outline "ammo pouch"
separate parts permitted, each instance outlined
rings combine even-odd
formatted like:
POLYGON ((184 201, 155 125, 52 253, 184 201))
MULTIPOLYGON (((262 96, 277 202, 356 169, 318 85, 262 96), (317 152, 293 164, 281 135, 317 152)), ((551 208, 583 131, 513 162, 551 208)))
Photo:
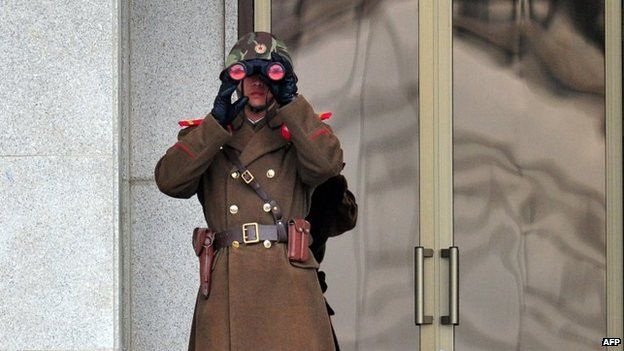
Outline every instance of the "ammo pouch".
POLYGON ((192 241, 195 252, 199 259, 200 273, 200 290, 205 299, 209 297, 210 290, 212 266, 215 258, 214 241, 215 232, 208 228, 194 228, 192 241))
POLYGON ((302 218, 296 218, 288 222, 288 259, 291 261, 304 262, 309 259, 309 252, 308 247, 311 243, 310 227, 310 223, 306 220, 302 218))

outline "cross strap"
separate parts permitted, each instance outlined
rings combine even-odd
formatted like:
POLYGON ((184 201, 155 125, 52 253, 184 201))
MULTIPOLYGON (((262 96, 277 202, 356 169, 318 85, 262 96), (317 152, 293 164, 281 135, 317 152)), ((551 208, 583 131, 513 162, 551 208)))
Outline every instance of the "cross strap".
POLYGON ((240 179, 252 188, 263 201, 270 204, 271 208, 270 212, 274 220, 275 224, 277 224, 281 235, 286 235, 286 227, 282 217, 283 213, 281 208, 275 200, 271 198, 264 190, 253 175, 247 170, 234 151, 227 146, 224 145, 222 150, 231 163, 232 163, 240 174, 240 179))

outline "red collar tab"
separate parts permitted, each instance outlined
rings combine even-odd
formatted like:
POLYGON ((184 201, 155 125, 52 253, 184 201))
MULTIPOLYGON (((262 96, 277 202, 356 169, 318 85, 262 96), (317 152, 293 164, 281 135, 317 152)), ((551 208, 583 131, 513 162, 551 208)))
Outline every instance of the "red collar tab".
POLYGON ((333 114, 334 113, 327 111, 329 112, 324 112, 319 114, 320 119, 323 120, 329 119, 333 114))
POLYGON ((179 126, 182 127, 191 126, 195 126, 199 125, 203 122, 204 118, 199 118, 201 119, 196 119, 182 120, 178 122, 179 126))

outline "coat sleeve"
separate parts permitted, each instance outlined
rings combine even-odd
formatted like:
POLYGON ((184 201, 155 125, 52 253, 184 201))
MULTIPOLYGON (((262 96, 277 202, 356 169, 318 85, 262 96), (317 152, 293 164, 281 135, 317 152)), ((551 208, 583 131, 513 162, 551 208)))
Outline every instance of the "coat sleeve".
POLYGON ((357 220, 358 207, 353 193, 349 190, 346 178, 341 174, 330 179, 315 188, 312 196, 310 210, 306 218, 311 224, 311 231, 315 241, 325 242, 327 238, 339 235, 354 228, 356 224, 357 220))
POLYGON ((190 198, 195 194, 202 175, 208 168, 220 148, 233 136, 226 130, 209 114, 200 125, 190 127, 180 130, 177 142, 167 150, 158 162, 155 168, 155 180, 160 191, 174 198, 190 198))
POLYGON ((321 121, 308 102, 302 95, 298 95, 291 103, 279 109, 278 113, 283 115, 283 120, 291 134, 291 140, 296 150, 298 160, 297 164, 298 172, 303 182, 312 187, 319 185, 328 179, 340 173, 343 165, 343 151, 338 140, 330 126, 321 121))

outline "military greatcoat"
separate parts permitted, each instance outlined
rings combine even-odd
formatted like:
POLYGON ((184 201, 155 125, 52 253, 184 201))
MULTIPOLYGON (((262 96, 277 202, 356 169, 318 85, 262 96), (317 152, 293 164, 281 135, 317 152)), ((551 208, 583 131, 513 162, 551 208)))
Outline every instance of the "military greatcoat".
MULTIPOLYGON (((197 193, 208 226, 216 231, 239 227, 245 223, 274 224, 273 216, 263 210, 263 202, 249 186, 244 183, 220 148, 234 148, 242 162, 272 198, 281 206, 285 220, 297 217, 304 218, 309 211, 311 195, 315 186, 340 173, 343 166, 343 151, 330 126, 322 122, 304 97, 300 94, 291 103, 279 108, 272 107, 256 127, 250 124, 242 113, 234 119, 231 129, 226 130, 209 114, 200 125, 181 129, 177 141, 158 162, 155 171, 156 183, 162 192, 175 198, 190 198, 197 193), (284 138, 280 128, 283 122, 291 133, 290 141, 284 138)), ((267 249, 260 243, 224 248, 217 253, 213 270, 210 297, 205 299, 198 293, 191 330, 190 350, 234 350, 238 351, 287 350, 334 350, 330 321, 316 274, 318 263, 311 253, 307 262, 290 262, 287 257, 287 245, 277 242, 267 249)))

